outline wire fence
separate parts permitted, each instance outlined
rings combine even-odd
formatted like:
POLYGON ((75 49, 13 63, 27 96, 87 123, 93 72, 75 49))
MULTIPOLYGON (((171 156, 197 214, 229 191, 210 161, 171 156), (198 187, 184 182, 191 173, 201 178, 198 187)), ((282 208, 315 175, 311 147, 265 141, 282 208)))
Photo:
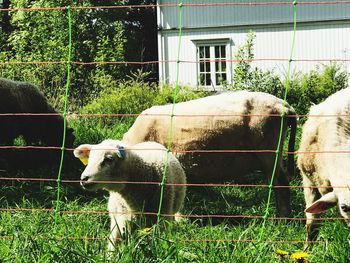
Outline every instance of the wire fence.
MULTIPOLYGON (((78 10, 115 9, 160 8, 171 7, 178 8, 180 24, 183 19, 183 9, 187 7, 209 7, 246 6, 250 7, 257 6, 286 5, 293 6, 294 10, 293 25, 294 42, 297 29, 296 11, 298 5, 327 5, 350 4, 350 1, 284 2, 261 2, 217 3, 180 3, 118 6, 77 6, 42 8, 6 8, 0 9, 1 12, 13 12, 24 11, 28 12, 43 11, 58 11, 67 12, 68 39, 69 53, 66 61, 1 61, 0 65, 19 65, 28 64, 47 65, 58 64, 67 65, 67 79, 65 93, 65 104, 63 113, 54 114, 50 113, 0 113, 0 116, 61 116, 65 119, 71 115, 78 117, 137 117, 143 115, 139 113, 123 114, 84 114, 78 113, 68 114, 67 110, 72 68, 72 65, 100 65, 133 64, 137 65, 167 63, 176 64, 178 68, 173 96, 173 112, 176 107, 176 98, 179 86, 179 69, 183 63, 200 63, 204 62, 185 60, 180 57, 182 25, 178 25, 179 31, 178 58, 174 60, 142 61, 75 61, 72 57, 72 26, 71 13, 78 10)), ((213 187, 231 187, 268 188, 269 195, 265 214, 257 216, 247 215, 222 215, 218 214, 204 215, 182 215, 186 218, 238 218, 263 220, 265 226, 267 220, 272 221, 278 220, 299 221, 306 221, 308 218, 274 217, 269 216, 270 210, 272 189, 281 188, 301 189, 306 188, 348 188, 348 185, 328 186, 323 185, 317 186, 283 186, 273 185, 275 171, 274 170, 269 184, 241 184, 203 183, 173 184, 165 183, 165 171, 161 182, 127 182, 103 181, 98 183, 119 184, 140 184, 161 185, 163 194, 165 186, 213 187)), ((61 192, 60 194, 61 184, 79 184, 81 180, 63 180, 61 176, 65 150, 70 151, 75 149, 65 148, 65 133, 63 137, 62 147, 26 146, 0 145, 0 149, 23 149, 56 150, 62 153, 60 166, 57 178, 41 178, 19 177, 12 178, 0 177, 0 181, 10 181, 53 182, 57 183, 57 206, 53 208, 0 208, 0 212, 36 212, 55 213, 55 222, 59 221, 59 216, 63 214, 92 214, 107 215, 111 213, 104 211, 70 211, 62 210, 60 206, 61 192)), ((171 113, 173 114, 148 114, 148 116, 162 116, 171 118, 169 141, 165 153, 173 152, 177 154, 196 153, 219 153, 232 154, 239 153, 262 154, 276 154, 275 167, 277 163, 278 154, 282 151, 283 143, 281 139, 284 118, 333 118, 341 116, 348 117, 350 115, 298 115, 262 114, 215 114, 215 116, 227 116, 255 117, 268 116, 281 118, 280 136, 277 149, 231 149, 227 150, 217 149, 208 150, 194 149, 183 151, 173 150, 171 141, 173 120, 177 118, 191 118, 207 116, 214 116, 210 114, 191 114, 185 115, 171 113)), ((331 58, 309 59, 293 59, 293 46, 285 58, 275 58, 269 57, 244 60, 231 59, 205 60, 205 62, 227 62, 278 61, 289 62, 289 67, 287 79, 290 78, 291 63, 300 62, 306 63, 311 62, 324 62, 332 61, 349 62, 350 59, 331 58)), ((301 243, 305 240, 264 240, 263 227, 257 240, 174 240, 174 242, 216 242, 269 243, 301 243)), ((294 155, 309 154, 349 154, 350 150, 330 149, 326 151, 308 152, 292 152, 284 151, 284 154, 294 155)), ((97 241, 108 239, 104 237, 61 237, 57 236, 56 239, 85 240, 97 241)), ((171 217, 175 215, 162 214, 160 206, 157 213, 139 212, 129 213, 133 215, 152 215, 160 217, 171 217)), ((344 218, 334 217, 314 218, 318 221, 335 220, 344 220, 344 218)), ((13 235, 3 235, 1 239, 14 239, 19 237, 13 235)), ((52 239, 51 237, 37 235, 31 238, 52 239)), ((289 87, 286 87, 283 98, 285 102, 289 87)), ((317 243, 323 243, 327 241, 313 241, 317 243)), ((131 148, 129 150, 145 150, 131 148)), ((162 204, 162 196, 160 196, 160 204, 162 204)), ((160 150, 158 149, 146 149, 150 150, 160 150)))

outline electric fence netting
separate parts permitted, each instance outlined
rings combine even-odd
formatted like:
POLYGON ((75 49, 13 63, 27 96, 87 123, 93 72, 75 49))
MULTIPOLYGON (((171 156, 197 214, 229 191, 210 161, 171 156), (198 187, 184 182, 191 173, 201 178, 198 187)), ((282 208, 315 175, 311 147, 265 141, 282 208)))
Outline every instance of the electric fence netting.
MULTIPOLYGON (((349 156, 350 149, 331 149, 309 152, 287 149, 283 130, 290 118, 299 119, 296 148, 299 142, 302 126, 307 118, 321 119, 350 118, 347 114, 332 114, 316 115, 308 114, 309 105, 323 101, 327 96, 348 85, 349 58, 347 54, 350 41, 346 37, 350 30, 350 1, 215 1, 211 3, 203 1, 168 1, 153 4, 107 5, 93 6, 73 1, 67 6, 44 5, 42 0, 31 6, 11 0, 13 6, 4 6, 0 10, 0 18, 11 26, 2 25, 1 29, 0 78, 31 81, 39 87, 51 85, 42 91, 56 107, 58 112, 6 110, 7 98, 0 98, 0 118, 3 123, 26 122, 32 118, 63 118, 59 145, 32 144, 19 137, 9 143, 0 136, 0 261, 9 262, 66 260, 70 262, 94 262, 114 258, 122 261, 207 262, 273 262, 287 260, 302 262, 344 261, 349 246, 349 233, 343 226, 344 218, 335 210, 313 220, 323 224, 319 238, 309 242, 313 246, 304 252, 306 215, 303 190, 307 188, 328 192, 332 189, 349 189, 348 184, 304 186, 297 170, 289 185, 275 184, 281 159, 284 164, 287 155, 297 158, 302 155, 349 156), (171 103, 170 113, 152 115, 168 119, 164 168, 161 181, 99 181, 103 184, 136 185, 153 185, 160 188, 158 211, 119 212, 125 216, 154 216, 157 222, 152 228, 139 227, 138 231, 125 233, 112 256, 106 252, 109 236, 106 192, 89 192, 81 189, 79 177, 83 168, 72 155, 78 144, 95 143, 112 136, 122 136, 137 118, 153 116, 140 113, 160 101, 156 94, 165 91, 168 85, 170 90, 162 104, 171 103), (195 123, 203 117, 279 118, 278 134, 273 149, 229 149, 225 148, 211 149, 195 148, 174 150, 176 120, 183 119, 195 123), (174 183, 167 183, 169 158, 172 153, 178 155, 234 157, 240 155, 273 155, 274 163, 267 182, 260 171, 230 181, 174 183), (196 112, 188 114, 176 114, 177 104, 190 99, 242 88, 275 94, 286 105, 291 104, 296 110, 297 114, 288 114, 287 106, 278 114, 262 112, 251 114, 196 112), (151 11, 156 22, 158 39, 158 60, 126 60, 125 52, 133 52, 120 32, 135 27, 137 23, 122 23, 128 13, 142 14, 145 10, 151 11), (175 223, 165 220, 175 215, 162 212, 167 187, 185 187, 187 192, 180 217, 184 220, 175 223), (276 189, 287 189, 291 191, 291 216, 280 216, 272 197, 276 189), (125 76, 136 68, 155 69, 159 70, 159 82, 155 85, 142 80, 125 81, 125 76), (116 101, 127 106, 112 111, 103 108, 116 93, 122 98, 116 101), (48 168, 35 156, 50 158, 51 152, 58 153, 48 168), (74 128, 75 144, 69 146, 69 124, 74 128), (34 167, 19 168, 20 164, 38 162, 34 167), (83 54, 94 53, 90 60, 83 60, 83 54), (105 31, 94 36, 92 32, 100 27, 105 31), (40 43, 40 34, 45 34, 45 43, 40 43), (146 107, 131 106, 141 101, 146 107), (39 19, 47 19, 47 24, 35 21, 39 19), (32 32, 19 29, 29 27, 32 32), (234 86, 242 80, 243 86, 234 86), (93 88, 82 87, 90 83, 93 88), (279 70, 279 76, 272 73, 279 70)), ((0 126, 15 130, 15 125, 4 126, 0 122, 0 126)), ((49 130, 41 129, 39 133, 48 134, 49 130)), ((208 167, 212 166, 210 157, 207 162, 208 167)))

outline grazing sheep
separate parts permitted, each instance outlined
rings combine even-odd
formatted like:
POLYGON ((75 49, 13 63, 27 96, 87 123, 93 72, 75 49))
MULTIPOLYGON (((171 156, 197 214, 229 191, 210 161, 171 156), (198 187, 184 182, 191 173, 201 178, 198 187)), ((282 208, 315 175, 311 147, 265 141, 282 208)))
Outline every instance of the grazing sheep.
MULTIPOLYGON (((175 104, 172 134, 172 151, 176 153, 185 170, 189 183, 216 183, 227 180, 237 179, 256 170, 262 170, 268 179, 274 170, 279 134, 282 128, 282 143, 284 140, 289 126, 291 130, 288 152, 293 152, 294 148, 296 125, 296 117, 286 117, 283 127, 281 127, 281 114, 296 115, 294 109, 287 103, 269 94, 260 92, 236 91, 238 92, 230 92, 175 104)), ((131 145, 145 141, 154 141, 166 145, 169 137, 170 117, 172 113, 172 105, 150 107, 140 114, 131 128, 123 135, 123 140, 131 145)), ((288 216, 290 212, 290 194, 288 188, 274 188, 278 212, 282 216, 288 216)), ((289 180, 284 170, 281 151, 276 164, 274 185, 289 186, 289 180)), ((289 154, 288 163, 288 172, 292 175, 294 167, 294 156, 289 154)))
POLYGON ((350 227, 350 155, 348 152, 350 148, 350 88, 346 88, 334 94, 321 103, 312 107, 309 113, 310 116, 303 127, 302 135, 297 163, 303 177, 304 193, 306 204, 306 217, 308 218, 306 223, 307 233, 307 241, 312 241, 316 239, 318 234, 318 225, 314 219, 319 214, 334 206, 338 205, 341 214, 345 219, 346 224, 350 227))
MULTIPOLYGON (((39 144, 51 147, 61 147, 63 139, 64 123, 64 119, 58 113, 49 103, 42 92, 38 88, 31 84, 26 82, 21 82, 0 78, 0 140, 0 144, 8 146, 13 144, 15 138, 22 136, 28 145, 35 145, 39 144), (1 115, 2 114, 28 114, 26 115, 1 115)), ((39 150, 35 149, 27 150, 21 154, 15 153, 8 149, 0 149, 0 161, 3 161, 5 166, 12 167, 31 167, 36 164, 42 165, 48 163, 57 162, 57 158, 60 158, 61 154, 59 150, 39 150)), ((72 148, 74 140, 73 128, 66 127, 66 134, 65 147, 72 148)))
POLYGON ((135 145, 130 149, 120 141, 108 139, 96 145, 85 144, 81 145, 74 150, 74 155, 87 164, 87 165, 81 176, 81 185, 88 190, 104 189, 110 192, 108 207, 110 213, 111 225, 111 232, 109 246, 109 250, 113 250, 116 240, 122 236, 127 226, 127 222, 133 219, 135 212, 145 212, 145 225, 150 226, 156 222, 157 218, 156 214, 159 208, 161 188, 160 183, 165 172, 165 183, 163 200, 161 206, 161 214, 168 215, 169 218, 174 218, 181 206, 185 196, 186 186, 185 188, 186 179, 184 171, 181 165, 178 161, 170 152, 166 158, 167 152, 165 147, 155 142, 146 142, 135 145))
MULTIPOLYGON (((31 84, 26 82, 19 82, 6 79, 0 78, 0 114, 11 113, 19 114, 23 113, 44 114, 55 114, 53 115, 32 116, 34 115, 22 116, 18 115, 14 116, 0 116, 0 128, 1 132, 0 137, 0 143, 12 144, 14 139, 22 134, 27 144, 42 142, 50 146, 61 146, 62 143, 63 127, 64 120, 58 113, 49 103, 42 92, 38 88, 31 84)), ((74 139, 73 129, 66 127, 66 146, 72 147, 74 139)))

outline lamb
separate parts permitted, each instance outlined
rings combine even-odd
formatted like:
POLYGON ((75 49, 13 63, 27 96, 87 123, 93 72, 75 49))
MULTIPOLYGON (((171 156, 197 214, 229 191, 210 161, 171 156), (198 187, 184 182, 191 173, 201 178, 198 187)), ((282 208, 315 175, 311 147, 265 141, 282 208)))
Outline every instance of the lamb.
POLYGON ((155 142, 146 142, 134 145, 131 149, 121 141, 108 139, 96 145, 86 144, 81 145, 74 150, 74 155, 87 165, 81 176, 81 184, 84 188, 89 190, 104 189, 110 192, 108 207, 111 223, 110 227, 111 233, 108 247, 110 251, 114 250, 116 241, 122 237, 126 230, 131 225, 128 223, 136 218, 135 213, 143 212, 145 215, 144 226, 150 226, 156 222, 158 209, 160 204, 161 184, 163 176, 165 176, 165 181, 163 200, 161 204, 161 214, 168 218, 176 220, 180 218, 179 211, 185 197, 186 187, 186 177, 183 168, 177 159, 169 152, 167 158, 167 151, 165 147, 155 142))
POLYGON ((321 103, 311 108, 309 114, 311 116, 305 123, 303 128, 297 163, 303 178, 304 194, 306 205, 306 217, 307 241, 309 243, 317 238, 319 228, 315 219, 319 213, 323 212, 334 206, 338 205, 341 214, 345 219, 346 224, 350 227, 350 177, 349 173, 350 167, 350 155, 348 152, 350 148, 350 88, 346 88, 334 94, 321 103), (344 153, 333 153, 339 151, 344 153), (328 154, 327 151, 333 151, 328 154))

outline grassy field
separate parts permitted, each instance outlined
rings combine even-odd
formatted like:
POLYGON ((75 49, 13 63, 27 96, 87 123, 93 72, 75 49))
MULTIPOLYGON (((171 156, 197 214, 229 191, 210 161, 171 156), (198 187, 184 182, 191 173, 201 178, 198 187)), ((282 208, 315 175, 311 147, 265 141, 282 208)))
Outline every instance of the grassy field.
MULTIPOLYGON (((305 240, 304 221, 269 220, 262 235, 262 219, 202 218, 191 217, 178 223, 172 222, 146 233, 140 229, 128 234, 113 255, 108 254, 106 248, 109 225, 109 219, 106 211, 108 192, 87 192, 82 190, 78 184, 63 184, 61 191, 62 196, 60 206, 61 213, 56 217, 51 208, 56 207, 57 190, 56 183, 4 181, 0 191, 0 237, 0 262, 154 262, 296 262, 287 256, 283 257, 277 254, 276 250, 281 249, 291 253, 303 249, 303 242, 295 242, 305 240), (263 242, 257 242, 261 234, 263 242)), ((203 189, 193 187, 188 189, 185 205, 182 212, 187 215, 262 215, 265 211, 267 196, 267 188, 209 187, 203 189)), ((350 243, 349 232, 341 221, 331 222, 327 221, 323 224, 318 242, 309 250, 308 262, 348 262, 350 243)), ((293 216, 302 218, 304 206, 302 191, 298 189, 293 189, 293 216)), ((14 176, 55 178, 57 171, 49 169, 22 173, 14 176)), ((260 173, 252 175, 261 183, 265 183, 260 173)), ((335 209, 326 215, 326 217, 339 217, 335 209)), ((272 203, 270 217, 275 217, 274 203, 272 203)), ((299 178, 294 178, 292 185, 300 185, 299 178)), ((75 176, 70 174, 70 178, 75 176)))
MULTIPOLYGON (((268 220, 263 231, 263 220, 258 218, 235 218, 231 215, 260 216, 265 214, 268 191, 267 187, 189 187, 182 213, 190 216, 181 222, 167 222, 149 232, 144 232, 142 228, 127 234, 125 240, 120 243, 114 254, 107 253, 107 244, 109 233, 109 217, 107 213, 108 192, 85 192, 78 183, 61 183, 60 214, 55 214, 54 209, 57 204, 57 182, 1 180, 0 192, 0 262, 297 262, 288 255, 282 256, 275 252, 281 249, 290 253, 303 250, 306 234, 303 220, 268 220), (218 217, 197 217, 197 215, 225 215, 218 217)), ((350 233, 342 221, 324 221, 317 241, 309 250, 307 260, 299 260, 298 262, 349 262, 350 254, 350 233)), ((28 170, 1 172, 1 177, 32 178, 57 178, 58 167, 28 170)), ((292 188, 292 218, 304 218, 304 202, 302 190, 298 188, 292 188)), ((62 179, 79 180, 83 166, 74 158, 65 162, 62 179)), ((246 177, 239 183, 253 184, 267 184, 261 173, 257 172, 246 177)), ((276 218, 274 198, 272 198, 269 217, 276 218)), ((323 217, 340 217, 336 209, 332 209, 323 217)), ((301 185, 300 177, 297 173, 290 184, 301 185)), ((238 183, 234 181, 227 183, 238 183)))

